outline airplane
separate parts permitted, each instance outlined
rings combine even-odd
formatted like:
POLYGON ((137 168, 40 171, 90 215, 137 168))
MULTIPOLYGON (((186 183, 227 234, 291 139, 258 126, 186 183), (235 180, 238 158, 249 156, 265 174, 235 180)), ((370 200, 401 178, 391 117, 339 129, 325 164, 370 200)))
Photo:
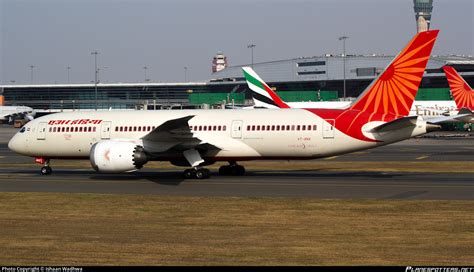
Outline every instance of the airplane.
MULTIPOLYGON (((344 109, 349 107, 352 101, 322 101, 300 102, 286 102, 281 99, 276 92, 271 89, 272 88, 264 89, 260 88, 254 85, 249 85, 252 95, 254 106, 248 106, 244 109, 265 108, 315 108, 338 109, 344 109)), ((452 100, 434 101, 419 101, 415 100, 413 103, 409 113, 410 116, 420 116, 428 120, 438 116, 454 116, 458 114, 456 103, 452 100)), ((453 117, 451 121, 456 121, 453 117)), ((450 121, 448 117, 446 122, 450 121)), ((260 81, 262 79, 258 77, 260 81)))
POLYGON ((23 106, 0 106, 0 122, 4 123, 5 122, 12 123, 14 120, 19 118, 31 121, 32 120, 33 120, 36 113, 31 107, 23 106))
MULTIPOLYGON (((238 109, 116 112, 73 112, 52 114, 38 118, 27 124, 12 137, 8 144, 9 149, 19 154, 36 158, 35 162, 43 165, 40 174, 47 175, 52 173, 50 159, 89 159, 93 168, 98 172, 109 173, 133 172, 141 168, 149 161, 168 161, 175 165, 191 167, 183 171, 184 178, 204 179, 210 177, 210 171, 204 167, 219 161, 226 161, 230 164, 219 167, 219 175, 243 175, 246 169, 236 162, 252 160, 307 160, 334 156, 382 146, 440 129, 438 125, 429 123, 416 116, 407 116, 415 97, 430 55, 440 30, 432 30, 416 34, 379 77, 346 109, 262 109, 248 110, 238 109)), ((269 88, 264 82, 252 76, 248 80, 255 85, 269 88)), ((251 68, 243 67, 247 75, 251 74, 251 68)))
MULTIPOLYGON (((474 91, 469 85, 457 72, 453 67, 449 66, 444 66, 443 69, 446 75, 454 101, 455 101, 457 109, 460 113, 472 112, 474 109, 474 91)), ((463 122, 464 121, 467 123, 474 123, 474 118, 471 114, 470 118, 464 118, 463 122)))

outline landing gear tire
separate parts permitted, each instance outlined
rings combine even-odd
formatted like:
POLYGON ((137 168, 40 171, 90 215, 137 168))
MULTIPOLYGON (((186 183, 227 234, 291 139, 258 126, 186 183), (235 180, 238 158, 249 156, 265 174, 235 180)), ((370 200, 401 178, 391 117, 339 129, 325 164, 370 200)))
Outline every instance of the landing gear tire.
POLYGON ((48 166, 45 166, 41 168, 41 175, 50 175, 52 172, 52 168, 48 166))
POLYGON ((234 168, 236 168, 236 175, 239 176, 243 176, 245 173, 245 168, 243 166, 239 165, 238 165, 234 168))
POLYGON ((186 169, 183 173, 184 178, 187 179, 194 179, 192 178, 199 179, 206 179, 210 177, 210 172, 209 170, 204 168, 199 168, 201 169, 186 169))
POLYGON ((229 165, 221 166, 219 169, 219 174, 223 176, 243 176, 245 173, 245 169, 243 166, 234 164, 236 165, 229 165))
POLYGON ((206 179, 210 177, 210 171, 207 169, 198 169, 197 171, 196 169, 195 175, 197 179, 206 179))
POLYGON ((195 173, 194 169, 186 169, 183 173, 184 178, 186 179, 190 179, 195 177, 195 173))
POLYGON ((223 176, 230 175, 230 167, 226 165, 227 166, 221 166, 219 169, 219 175, 223 176))

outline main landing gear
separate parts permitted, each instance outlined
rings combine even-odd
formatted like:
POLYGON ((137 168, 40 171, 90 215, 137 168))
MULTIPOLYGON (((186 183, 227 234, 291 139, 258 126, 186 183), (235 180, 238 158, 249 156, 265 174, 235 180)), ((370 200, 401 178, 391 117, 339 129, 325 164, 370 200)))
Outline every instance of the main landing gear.
POLYGON ((206 179, 210 177, 210 171, 207 169, 200 166, 200 164, 204 163, 204 161, 201 156, 199 152, 195 149, 191 149, 183 152, 183 156, 184 155, 186 159, 193 168, 189 169, 186 169, 183 173, 184 178, 186 179, 190 179, 194 178, 199 179, 206 179))
POLYGON ((45 165, 40 170, 41 175, 50 175, 52 172, 52 168, 48 165, 50 164, 50 160, 49 159, 41 158, 36 158, 35 161, 37 163, 45 165))
POLYGON ((196 168, 186 169, 183 173, 184 178, 189 179, 206 179, 210 177, 210 172, 208 169, 199 167, 194 167, 196 168))
POLYGON ((230 164, 229 165, 221 166, 219 169, 219 174, 223 176, 243 176, 245 173, 245 169, 243 166, 239 165, 234 162, 230 162, 230 164))

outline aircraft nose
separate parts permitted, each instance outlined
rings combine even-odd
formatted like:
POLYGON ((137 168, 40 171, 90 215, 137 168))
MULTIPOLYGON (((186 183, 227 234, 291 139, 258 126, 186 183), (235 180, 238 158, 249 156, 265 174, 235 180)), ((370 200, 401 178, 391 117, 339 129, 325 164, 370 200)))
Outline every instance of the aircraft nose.
POLYGON ((20 151, 21 146, 22 146, 18 138, 19 138, 18 135, 14 135, 10 140, 8 144, 8 148, 13 151, 17 153, 21 152, 20 151))

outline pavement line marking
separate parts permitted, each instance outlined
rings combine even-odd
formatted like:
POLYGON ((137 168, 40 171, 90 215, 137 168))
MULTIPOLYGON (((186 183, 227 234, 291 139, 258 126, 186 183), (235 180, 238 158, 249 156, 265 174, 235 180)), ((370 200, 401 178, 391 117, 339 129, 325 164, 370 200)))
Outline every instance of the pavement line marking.
MULTIPOLYGON (((236 185, 243 186, 241 185, 262 186, 279 186, 322 186, 345 187, 384 187, 407 188, 472 188, 472 185, 427 185, 423 184, 417 185, 389 184, 345 184, 323 183, 301 183, 297 184, 293 183, 273 183, 245 182, 246 183, 239 182, 201 182, 183 182, 183 185, 199 185, 197 186, 205 185, 236 185)), ((48 183, 52 183, 63 182, 68 184, 75 183, 84 183, 91 184, 96 183, 119 184, 136 184, 140 183, 153 185, 153 182, 141 181, 112 181, 108 180, 102 181, 69 181, 49 180, 48 183)), ((29 180, 34 182, 39 180, 29 180)), ((170 183, 177 182, 175 181, 170 181, 170 183)))
POLYGON ((422 160, 427 158, 430 157, 426 155, 424 156, 420 156, 415 159, 417 160, 422 160))
POLYGON ((338 156, 334 156, 330 157, 324 158, 324 160, 332 160, 338 158, 338 156))

